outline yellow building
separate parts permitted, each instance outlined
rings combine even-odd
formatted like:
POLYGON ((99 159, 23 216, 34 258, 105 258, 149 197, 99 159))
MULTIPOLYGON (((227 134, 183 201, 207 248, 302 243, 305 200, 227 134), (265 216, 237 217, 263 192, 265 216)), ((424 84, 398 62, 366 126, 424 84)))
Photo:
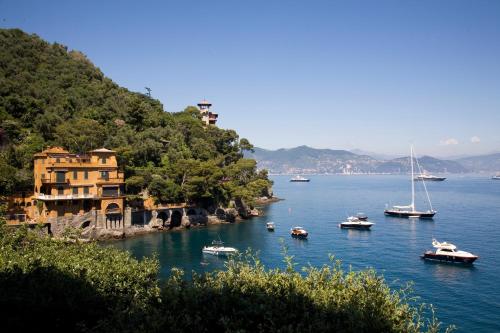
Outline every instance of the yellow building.
POLYGON ((60 147, 52 147, 34 155, 34 188, 33 203, 36 204, 39 215, 35 218, 40 222, 47 222, 52 218, 68 216, 82 215, 91 211, 104 215, 111 220, 122 220, 124 204, 124 174, 118 170, 116 155, 115 151, 103 148, 90 151, 84 155, 72 154, 60 147))

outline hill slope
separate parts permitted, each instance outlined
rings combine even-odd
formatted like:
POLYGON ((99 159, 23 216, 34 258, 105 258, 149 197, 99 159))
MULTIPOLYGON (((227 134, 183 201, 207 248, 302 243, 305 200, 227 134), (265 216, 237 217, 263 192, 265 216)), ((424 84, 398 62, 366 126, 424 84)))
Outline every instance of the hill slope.
MULTIPOLYGON (((279 149, 274 151, 256 148, 254 154, 247 154, 258 161, 259 168, 267 168, 271 173, 282 174, 307 174, 316 173, 320 174, 335 173, 406 173, 410 172, 410 168, 409 157, 403 157, 385 161, 376 159, 366 155, 360 155, 344 150, 318 149, 304 146, 288 149, 279 149)), ((469 172, 466 168, 454 161, 441 160, 427 156, 424 156, 418 159, 422 168, 426 171, 434 173, 460 173, 469 172)))
POLYGON ((465 167, 469 169, 473 170, 477 172, 500 172, 500 153, 492 154, 462 158, 455 160, 465 167))
POLYGON ((59 145, 79 154, 103 146, 116 150, 120 166, 124 167, 127 178, 127 192, 135 194, 147 188, 159 201, 189 201, 211 205, 226 202, 235 197, 249 198, 266 194, 270 184, 265 173, 256 174, 255 161, 243 159, 242 151, 252 147, 247 140, 240 139, 235 131, 220 129, 214 126, 203 128, 198 108, 188 107, 182 112, 172 114, 164 111, 160 102, 143 94, 131 92, 119 86, 109 79, 80 52, 69 50, 64 45, 47 43, 35 35, 29 35, 17 29, 8 30, 0 29, 0 171, 0 194, 7 194, 19 190, 32 188, 32 155, 50 145, 59 145))

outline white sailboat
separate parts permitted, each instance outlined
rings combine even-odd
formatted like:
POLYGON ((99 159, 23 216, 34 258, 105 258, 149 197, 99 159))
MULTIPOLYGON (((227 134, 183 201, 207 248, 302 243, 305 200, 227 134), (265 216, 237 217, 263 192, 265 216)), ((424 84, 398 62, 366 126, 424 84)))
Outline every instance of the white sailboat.
MULTIPOLYGON (((408 218, 409 217, 427 218, 431 218, 437 213, 432 207, 431 201, 425 185, 425 181, 423 179, 422 181, 425 191, 430 208, 430 210, 424 211, 418 211, 415 206, 415 195, 414 176, 413 153, 413 146, 411 146, 410 153, 411 175, 411 188, 412 200, 410 205, 402 206, 394 206, 384 211, 384 214, 389 216, 402 217, 408 218)), ((416 158, 417 165, 420 172, 420 166, 418 165, 418 161, 416 158)))

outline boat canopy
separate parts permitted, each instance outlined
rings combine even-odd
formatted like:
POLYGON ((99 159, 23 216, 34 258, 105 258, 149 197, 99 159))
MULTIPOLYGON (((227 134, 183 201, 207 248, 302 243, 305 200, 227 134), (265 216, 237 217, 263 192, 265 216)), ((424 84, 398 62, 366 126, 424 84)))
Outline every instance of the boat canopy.
POLYGON ((433 239, 433 243, 432 241, 433 247, 440 249, 444 249, 455 250, 456 248, 457 247, 453 244, 445 242, 438 242, 437 240, 433 239))
POLYGON ((398 209, 413 209, 413 205, 408 205, 404 206, 393 206, 393 208, 398 209))

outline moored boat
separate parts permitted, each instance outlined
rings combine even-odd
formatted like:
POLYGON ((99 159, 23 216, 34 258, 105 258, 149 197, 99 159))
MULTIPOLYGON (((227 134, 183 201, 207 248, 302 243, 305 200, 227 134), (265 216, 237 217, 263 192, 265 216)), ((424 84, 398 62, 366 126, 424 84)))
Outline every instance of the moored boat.
POLYGON ((304 228, 297 226, 291 229, 291 236, 295 238, 300 238, 304 239, 308 237, 308 233, 304 228))
POLYGON ((203 253, 208 254, 219 256, 227 256, 231 254, 235 254, 239 251, 238 250, 232 247, 225 247, 223 242, 221 241, 214 240, 211 246, 204 246, 202 250, 203 253))
POLYGON ((496 175, 491 178, 494 180, 500 180, 500 174, 496 174, 496 175))
POLYGON ((353 229, 360 229, 369 230, 374 224, 374 223, 364 220, 359 219, 358 217, 351 216, 347 218, 347 220, 339 224, 340 228, 353 229))
POLYGON ((457 250, 457 247, 453 244, 445 242, 439 242, 435 239, 433 239, 432 244, 436 250, 434 251, 430 250, 425 252, 421 257, 424 259, 429 260, 449 262, 456 263, 461 263, 472 264, 479 257, 471 253, 465 251, 457 250))
MULTIPOLYGON (((411 146, 410 154, 411 174, 411 198, 412 200, 410 205, 406 205, 402 206, 398 205, 388 208, 384 209, 384 214, 388 216, 410 218, 408 217, 429 218, 433 218, 436 213, 436 211, 432 208, 432 204, 426 187, 424 179, 422 179, 422 182, 430 208, 429 210, 425 211, 417 211, 415 204, 415 187, 414 183, 415 179, 414 177, 413 152, 413 146, 411 146)), ((417 166, 420 168, 418 164, 418 159, 417 161, 417 166)))
POLYGON ((447 178, 445 177, 440 177, 432 175, 426 174, 421 174, 416 177, 415 176, 415 180, 420 181, 443 181, 447 178))
POLYGON ((269 231, 273 231, 275 230, 275 226, 273 222, 267 222, 266 225, 267 230, 269 231))
POLYGON ((290 182, 309 182, 310 180, 310 179, 303 177, 299 175, 296 176, 290 179, 290 182))

